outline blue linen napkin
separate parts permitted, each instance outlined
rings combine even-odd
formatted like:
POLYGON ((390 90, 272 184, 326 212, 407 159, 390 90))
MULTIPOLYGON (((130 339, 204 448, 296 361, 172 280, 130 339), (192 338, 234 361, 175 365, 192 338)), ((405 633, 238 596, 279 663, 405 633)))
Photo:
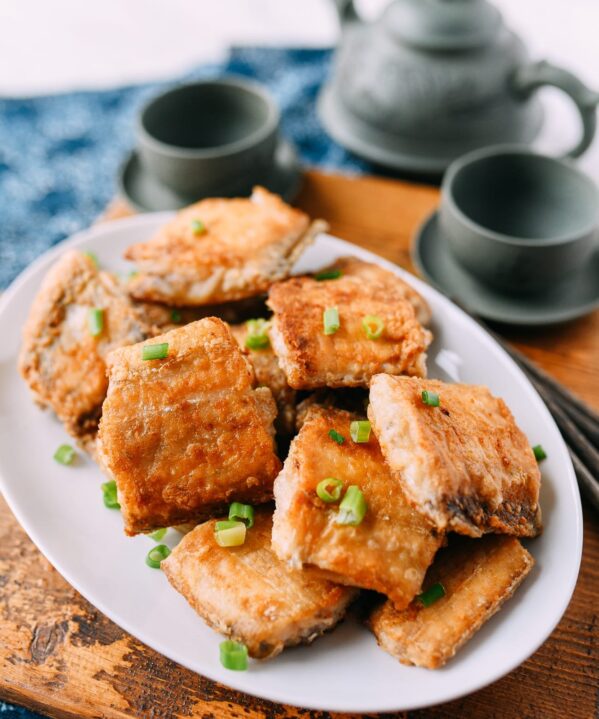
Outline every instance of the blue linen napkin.
MULTIPOLYGON (((170 83, 126 87, 98 92, 80 92, 27 99, 0 99, 0 289, 5 288, 29 263, 50 246, 90 224, 115 194, 117 169, 134 144, 134 121, 141 104, 170 83)), ((370 169, 368 164, 352 156, 330 139, 324 132, 316 117, 315 98, 329 71, 332 51, 327 49, 234 48, 225 62, 199 68, 177 81, 234 73, 254 78, 268 87, 281 107, 283 134, 294 141, 303 163, 357 173, 370 169)))

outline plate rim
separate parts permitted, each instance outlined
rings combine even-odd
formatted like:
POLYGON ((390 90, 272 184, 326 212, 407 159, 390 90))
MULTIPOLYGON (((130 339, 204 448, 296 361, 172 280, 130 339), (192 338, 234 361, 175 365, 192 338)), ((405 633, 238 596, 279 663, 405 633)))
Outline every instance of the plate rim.
MULTIPOLYGON (((238 683, 234 672, 231 672, 231 681, 225 680, 208 667, 198 671, 189 668, 182 657, 157 641, 150 643, 138 636, 126 617, 121 617, 102 601, 93 600, 72 574, 63 567, 61 557, 49 557, 43 548, 44 542, 40 539, 37 529, 26 520, 17 499, 12 495, 9 481, 0 470, 0 490, 18 522, 36 547, 65 580, 92 605, 134 638, 190 671, 227 686, 231 689, 265 700, 311 710, 339 712, 383 712, 410 711, 447 703, 471 694, 503 678, 534 654, 553 632, 569 605, 579 577, 583 543, 583 522, 581 498, 572 464, 564 441, 549 411, 535 389, 518 366, 502 347, 472 318, 438 290, 396 264, 366 249, 342 239, 323 233, 325 237, 342 251, 376 263, 406 279, 415 287, 425 293, 432 292, 448 312, 480 333, 481 340, 494 348, 504 362, 528 384, 534 396, 538 411, 559 436, 567 465, 567 476, 576 510, 573 529, 576 541, 576 561, 568 566, 567 588, 559 607, 555 610, 541 638, 521 652, 513 655, 492 678, 476 679, 465 688, 456 688, 441 700, 436 699, 433 704, 423 695, 422 700, 398 708, 398 702, 381 704, 376 707, 345 704, 339 699, 323 704, 297 703, 277 690, 269 691, 268 696, 238 683)), ((126 229, 128 225, 149 224, 166 221, 176 213, 169 211, 147 213, 97 224, 77 232, 46 251, 23 270, 0 297, 0 319, 10 306, 13 297, 37 270, 48 264, 66 249, 82 245, 98 234, 116 229, 126 229)))

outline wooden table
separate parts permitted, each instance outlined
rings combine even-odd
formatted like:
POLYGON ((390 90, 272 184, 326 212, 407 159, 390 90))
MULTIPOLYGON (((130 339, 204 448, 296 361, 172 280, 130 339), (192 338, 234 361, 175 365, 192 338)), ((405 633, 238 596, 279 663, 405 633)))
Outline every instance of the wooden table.
MULTIPOLYGON (((43 558, 0 499, 0 698, 28 706, 52 717, 152 718, 199 717, 205 719, 310 717, 314 719, 328 717, 327 713, 309 712, 254 699, 214 683, 179 666, 151 650, 112 623, 71 588, 43 558)), ((580 577, 571 604, 555 632, 531 659, 494 685, 464 699, 429 710, 396 714, 397 718, 524 719, 593 719, 599 716, 599 517, 585 506, 584 552, 580 577)), ((437 189, 378 178, 352 179, 309 171, 298 204, 314 216, 322 216, 330 222, 332 232, 376 252, 411 270, 409 243, 413 231, 439 200, 437 189)), ((508 336, 532 359, 599 409, 599 312, 561 328, 512 332, 508 336)), ((127 213, 120 204, 113 206, 111 216, 127 213)))

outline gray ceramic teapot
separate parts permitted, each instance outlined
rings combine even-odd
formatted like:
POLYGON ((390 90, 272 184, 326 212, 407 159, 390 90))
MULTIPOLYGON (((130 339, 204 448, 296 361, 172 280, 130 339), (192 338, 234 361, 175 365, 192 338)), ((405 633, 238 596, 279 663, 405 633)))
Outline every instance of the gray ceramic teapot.
POLYGON ((534 91, 542 85, 552 85, 563 90, 574 100, 582 116, 583 135, 577 146, 568 154, 573 157, 580 155, 590 144, 594 136, 599 96, 569 72, 545 62, 530 63, 523 42, 506 27, 498 10, 486 0, 394 0, 375 23, 360 23, 352 0, 335 0, 345 30, 335 58, 332 80, 321 94, 318 104, 320 118, 328 132, 341 144, 375 163, 401 170, 431 173, 441 173, 454 158, 480 147, 501 143, 530 143, 539 132, 544 114, 534 91))

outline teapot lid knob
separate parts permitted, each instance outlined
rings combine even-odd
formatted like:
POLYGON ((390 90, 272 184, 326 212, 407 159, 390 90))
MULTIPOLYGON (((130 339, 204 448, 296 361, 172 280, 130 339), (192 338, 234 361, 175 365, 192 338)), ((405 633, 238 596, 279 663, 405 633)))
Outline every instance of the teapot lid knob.
POLYGON ((485 45, 491 41, 502 25, 501 13, 487 0, 396 0, 387 7, 380 21, 384 28, 403 42, 432 50, 444 50, 461 49, 485 45))

